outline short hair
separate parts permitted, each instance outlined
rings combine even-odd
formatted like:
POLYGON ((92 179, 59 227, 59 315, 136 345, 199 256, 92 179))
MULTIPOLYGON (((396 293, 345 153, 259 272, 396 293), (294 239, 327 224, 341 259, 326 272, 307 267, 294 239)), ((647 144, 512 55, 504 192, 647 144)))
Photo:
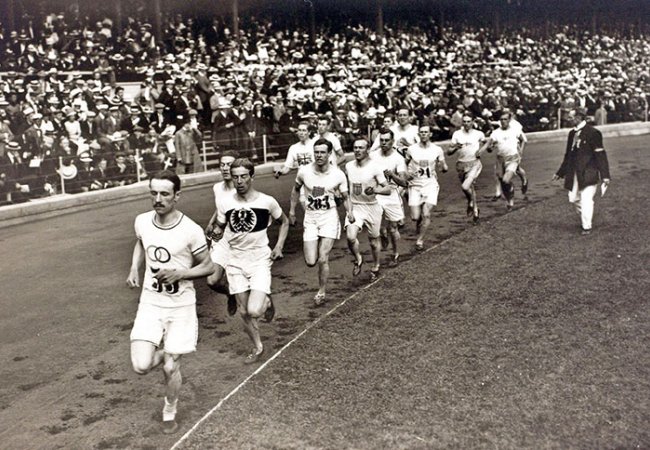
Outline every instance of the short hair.
POLYGON ((173 187, 174 193, 181 191, 181 181, 179 176, 175 172, 168 170, 163 170, 157 172, 150 177, 150 184, 153 179, 167 180, 173 183, 173 187))
POLYGON ((366 142, 366 146, 369 147, 370 144, 368 138, 364 135, 356 135, 353 140, 353 144, 357 141, 362 141, 366 142))
POLYGON ((326 145, 329 153, 330 152, 333 151, 333 146, 332 142, 327 139, 323 138, 319 138, 318 140, 314 142, 313 146, 314 150, 316 146, 322 145, 326 145))
POLYGON ((392 130, 390 128, 386 127, 381 127, 379 130, 379 135, 390 134, 392 140, 393 138, 394 140, 394 134, 392 130))
POLYGON ((318 115, 318 121, 327 121, 328 124, 331 123, 332 119, 328 116, 324 115, 320 115, 319 117, 318 115))
POLYGON ((228 151, 225 151, 220 155, 219 160, 223 159, 225 157, 230 157, 234 159, 237 159, 237 154, 236 152, 231 150, 226 150, 228 151))
POLYGON ((307 121, 301 120, 297 125, 298 127, 303 125, 307 127, 309 132, 310 125, 311 126, 309 122, 307 121))
POLYGON ((509 119, 512 118, 512 113, 508 110, 504 110, 501 115, 500 114, 499 120, 502 120, 506 115, 509 119))
POLYGON ((251 177, 255 174, 255 167, 253 163, 247 158, 236 158, 231 165, 231 171, 236 168, 242 167, 247 169, 251 177))

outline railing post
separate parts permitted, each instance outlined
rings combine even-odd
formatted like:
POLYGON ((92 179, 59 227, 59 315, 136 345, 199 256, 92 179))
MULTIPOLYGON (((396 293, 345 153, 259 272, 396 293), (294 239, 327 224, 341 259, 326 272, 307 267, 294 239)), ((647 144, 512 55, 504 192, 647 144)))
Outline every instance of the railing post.
POLYGON ((207 158, 206 145, 205 141, 202 140, 201 144, 202 150, 202 154, 203 162, 204 172, 207 172, 207 158))
POLYGON ((557 129, 561 129, 562 111, 562 107, 558 108, 558 124, 557 129))
POLYGON ((137 182, 139 183, 141 180, 141 175, 142 169, 141 162, 140 149, 136 148, 135 150, 136 156, 136 170, 137 182))
POLYGON ((263 149, 263 159, 265 165, 267 162, 267 136, 265 133, 262 137, 263 149))
POLYGON ((61 184, 61 193, 64 194, 65 194, 65 180, 61 171, 61 169, 63 165, 63 159, 60 155, 59 160, 59 170, 58 172, 60 176, 61 184))

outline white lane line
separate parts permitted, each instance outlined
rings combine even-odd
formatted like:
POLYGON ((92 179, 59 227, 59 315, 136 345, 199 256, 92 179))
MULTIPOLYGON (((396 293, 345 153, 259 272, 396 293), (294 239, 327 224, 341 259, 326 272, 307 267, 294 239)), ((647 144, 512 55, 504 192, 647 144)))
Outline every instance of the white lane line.
POLYGON ((259 373, 270 363, 275 359, 295 342, 324 319, 332 314, 337 310, 364 290, 372 286, 383 279, 385 275, 381 275, 374 281, 362 287, 353 294, 339 303, 326 313, 316 319, 290 341, 274 354, 221 400, 210 410, 172 446, 170 450, 175 450, 205 421, 214 413, 221 408, 223 404, 249 382, 253 377, 259 373))
MULTIPOLYGON (((259 373, 270 363, 275 359, 295 342, 310 330, 341 307, 354 298, 362 291, 369 288, 380 281, 384 279, 385 275, 381 274, 377 279, 362 287, 353 294, 343 300, 326 313, 316 319, 290 341, 274 354, 222 399, 187 431, 169 450, 177 450, 181 444, 187 440, 194 431, 213 414, 221 408, 224 403, 248 383, 254 377, 259 373)), ((438 247, 450 239, 446 239, 423 251, 417 254, 426 253, 438 247)), ((417 255, 410 259, 417 257, 417 255)))

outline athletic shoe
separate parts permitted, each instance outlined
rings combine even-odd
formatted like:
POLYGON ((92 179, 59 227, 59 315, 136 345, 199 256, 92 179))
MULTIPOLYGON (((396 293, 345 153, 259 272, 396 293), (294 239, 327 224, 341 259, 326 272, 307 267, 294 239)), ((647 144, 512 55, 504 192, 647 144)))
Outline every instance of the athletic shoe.
POLYGON ((227 311, 230 316, 233 316, 237 311, 238 307, 236 297, 233 295, 228 295, 227 298, 227 311))
POLYGON ((264 348, 262 348, 262 350, 258 352, 256 349, 253 349, 251 353, 247 356, 244 362, 246 364, 252 364, 258 362, 261 358, 264 352, 264 348))
POLYGON ((500 200, 501 196, 500 196, 494 195, 496 196, 490 196, 490 201, 495 202, 499 200, 500 200))
POLYGON ((263 317, 265 322, 269 322, 270 323, 273 319, 275 315, 275 309, 273 301, 271 295, 268 295, 269 301, 270 302, 269 306, 264 313, 263 317))
POLYGON ((590 235, 592 230, 590 229, 582 229, 581 234, 582 235, 590 235))
POLYGON ((324 293, 318 292, 314 297, 314 305, 318 307, 318 306, 322 306, 325 302, 326 294, 324 293))
POLYGON ((398 265, 399 261, 399 254, 395 254, 388 264, 389 267, 395 267, 398 265))
POLYGON ((179 428, 179 426, 176 420, 171 420, 167 421, 163 421, 162 424, 162 432, 165 434, 173 434, 177 432, 179 428))
POLYGON ((416 251, 420 252, 424 250, 424 246, 422 241, 417 241, 415 245, 415 247, 416 251))
POLYGON ((353 261, 353 270, 352 274, 356 277, 357 276, 361 273, 361 269, 364 262, 362 258, 361 261, 353 261))
POLYGON ((376 280, 378 278, 379 274, 379 268, 374 269, 374 268, 370 270, 370 281, 372 282, 376 280))
POLYGON ((473 214, 472 220, 474 225, 478 225, 480 223, 479 210, 477 209, 475 213, 476 214, 473 214))

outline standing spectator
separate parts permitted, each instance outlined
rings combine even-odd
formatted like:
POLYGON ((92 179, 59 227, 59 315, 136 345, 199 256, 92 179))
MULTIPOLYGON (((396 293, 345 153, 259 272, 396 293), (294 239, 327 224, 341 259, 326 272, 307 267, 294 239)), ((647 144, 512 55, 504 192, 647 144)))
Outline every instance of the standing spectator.
POLYGON ((597 103, 597 107, 594 113, 594 125, 606 125, 608 122, 608 115, 607 111, 603 102, 599 100, 597 103))
POLYGON ((594 210, 594 200, 598 183, 602 182, 601 189, 603 195, 610 182, 608 159, 603 144, 601 132, 586 122, 587 111, 581 107, 574 111, 572 117, 575 127, 569 132, 564 159, 553 180, 564 178, 564 186, 569 192, 569 201, 574 204, 576 211, 581 217, 582 235, 590 235, 592 228, 592 221, 594 210))
POLYGON ((232 112, 232 107, 231 103, 224 100, 219 104, 217 113, 214 118, 212 126, 212 138, 215 142, 215 146, 221 151, 225 151, 232 147, 235 139, 234 133, 234 129, 240 119, 232 112))
POLYGON ((201 161, 198 147, 201 141, 201 134, 196 126, 192 126, 191 122, 188 119, 176 133, 174 137, 174 146, 176 150, 177 166, 177 174, 193 173, 200 167, 201 161))

